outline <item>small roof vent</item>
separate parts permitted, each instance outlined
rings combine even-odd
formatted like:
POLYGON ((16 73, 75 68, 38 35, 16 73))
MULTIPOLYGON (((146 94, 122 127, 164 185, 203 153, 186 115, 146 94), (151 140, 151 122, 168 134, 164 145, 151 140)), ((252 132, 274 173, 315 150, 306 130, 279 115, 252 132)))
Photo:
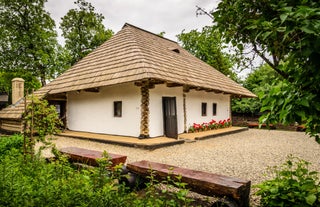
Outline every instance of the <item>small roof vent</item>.
POLYGON ((169 48, 170 50, 179 54, 180 52, 181 51, 177 48, 169 48))

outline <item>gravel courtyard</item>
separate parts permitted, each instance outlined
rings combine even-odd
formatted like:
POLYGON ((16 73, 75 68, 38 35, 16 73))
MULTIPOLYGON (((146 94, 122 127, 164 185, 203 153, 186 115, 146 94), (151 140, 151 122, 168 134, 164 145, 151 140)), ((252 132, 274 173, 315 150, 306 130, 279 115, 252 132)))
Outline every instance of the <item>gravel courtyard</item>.
POLYGON ((264 175, 268 166, 273 166, 281 164, 285 161, 287 156, 291 154, 312 163, 311 169, 320 171, 320 145, 315 142, 313 138, 310 138, 302 132, 268 130, 250 129, 243 132, 200 141, 156 149, 151 151, 142 149, 113 145, 64 137, 59 137, 54 141, 58 148, 70 146, 74 146, 101 151, 105 150, 110 153, 128 155, 127 162, 143 160, 147 160, 169 164, 192 169, 222 174, 251 180, 254 185, 266 179, 264 175))
POLYGON ((210 172, 237 177, 250 180, 253 185, 267 179, 265 174, 268 166, 280 165, 285 161, 287 156, 291 154, 312 163, 310 167, 313 170, 320 171, 320 145, 315 142, 313 138, 310 138, 303 132, 250 129, 249 130, 233 134, 205 140, 162 148, 151 151, 140 149, 100 143, 64 137, 59 137, 55 142, 58 148, 70 146, 75 146, 95 150, 106 151, 112 153, 127 155, 127 162, 143 160, 147 160, 169 164, 192 169, 210 172))

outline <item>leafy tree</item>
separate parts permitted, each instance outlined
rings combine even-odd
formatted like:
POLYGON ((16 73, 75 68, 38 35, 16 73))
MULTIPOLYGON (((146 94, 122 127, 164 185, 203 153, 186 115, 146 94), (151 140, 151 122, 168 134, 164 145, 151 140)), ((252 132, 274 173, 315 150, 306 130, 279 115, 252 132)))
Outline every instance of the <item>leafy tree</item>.
POLYGON ((77 9, 73 9, 69 10, 67 14, 63 17, 61 22, 60 27, 63 33, 62 36, 66 39, 65 46, 70 52, 71 56, 71 65, 72 65, 85 56, 112 36, 114 34, 110 29, 106 30, 102 22, 104 18, 102 14, 95 13, 95 8, 89 3, 84 0, 78 0, 74 2, 78 7, 77 9))
POLYGON ((0 36, 1 40, 0 45, 0 70, 3 71, 8 72, 29 73, 41 80, 42 85, 46 85, 46 79, 51 77, 51 76, 55 71, 54 62, 55 51, 57 47, 56 33, 54 29, 55 28, 55 24, 49 13, 45 11, 44 6, 45 0, 0 0, 0 36))
POLYGON ((25 81, 25 95, 28 91, 29 95, 32 91, 32 89, 39 89, 41 86, 41 84, 39 80, 29 72, 0 72, 0 92, 4 92, 8 94, 9 96, 9 102, 11 102, 12 83, 12 79, 16 78, 17 77, 23 78, 25 81))
POLYGON ((22 78, 25 80, 24 87, 24 94, 29 93, 29 95, 32 91, 32 89, 39 89, 41 86, 41 84, 37 77, 33 76, 32 73, 28 72, 25 73, 21 72, 0 72, 0 92, 4 92, 4 93, 8 94, 9 98, 9 104, 11 104, 12 86, 12 79, 16 78, 17 77, 22 78))
POLYGON ((320 89, 319 85, 320 81, 320 2, 317 0, 266 0, 262 1, 240 0, 222 0, 213 15, 216 26, 226 39, 229 42, 238 47, 239 51, 243 51, 243 47, 250 46, 254 52, 260 56, 268 65, 284 78, 284 82, 281 83, 267 94, 262 95, 263 102, 262 112, 269 112, 260 120, 267 123, 276 122, 281 122, 285 124, 296 121, 302 123, 306 123, 307 131, 311 136, 315 136, 317 141, 320 143, 319 133, 320 131, 320 89))
POLYGON ((268 64, 264 64, 254 71, 248 75, 244 82, 243 86, 249 90, 252 91, 257 91, 257 89, 261 87, 263 88, 269 86, 270 86, 274 83, 282 80, 281 76, 271 68, 268 64))
MULTIPOLYGON (((248 75, 247 77, 243 82, 243 86, 249 90, 256 94, 268 94, 275 83, 282 80, 282 79, 279 74, 272 69, 269 65, 265 64, 260 67, 248 75)), ((233 99, 232 102, 232 112, 250 114, 255 114, 259 113, 262 105, 262 100, 254 98, 247 98, 243 99, 233 99)))
POLYGON ((222 38, 218 30, 208 26, 203 28, 201 32, 196 30, 192 30, 186 34, 183 30, 181 34, 177 35, 178 39, 184 48, 197 57, 208 64, 212 66, 224 74, 235 80, 237 76, 232 70, 233 62, 232 63, 233 58, 232 56, 222 51, 227 48, 223 42, 222 38))
POLYGON ((71 67, 72 56, 71 55, 70 51, 64 47, 63 47, 60 45, 58 45, 55 51, 55 55, 52 60, 52 61, 54 64, 52 66, 54 69, 51 77, 49 78, 53 79, 60 75, 62 73, 70 67, 71 67))

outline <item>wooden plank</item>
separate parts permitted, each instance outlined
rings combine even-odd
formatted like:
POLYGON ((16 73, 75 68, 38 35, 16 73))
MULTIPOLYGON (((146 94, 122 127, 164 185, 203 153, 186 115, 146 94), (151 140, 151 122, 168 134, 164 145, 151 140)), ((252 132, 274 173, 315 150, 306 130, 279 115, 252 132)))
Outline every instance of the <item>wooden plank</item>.
POLYGON ((177 176, 182 176, 181 182, 188 183, 187 188, 189 188, 193 191, 197 192, 201 194, 210 196, 215 195, 222 196, 226 196, 235 200, 239 206, 249 206, 249 200, 250 188, 251 182, 237 178, 221 175, 205 172, 199 171, 158 163, 143 160, 143 161, 136 162, 127 164, 127 169, 132 172, 146 177, 150 175, 151 170, 152 170, 156 179, 161 180, 166 180, 168 176, 177 181, 177 176))
MULTIPOLYGON (((103 152, 99 151, 84 149, 85 148, 71 147, 65 147, 67 148, 62 148, 61 147, 60 152, 69 156, 70 160, 74 161, 75 162, 79 162, 93 166, 98 166, 96 159, 103 158, 103 152)), ((109 153, 108 154, 112 163, 112 167, 113 167, 122 163, 123 164, 126 162, 127 156, 109 153)))
POLYGON ((306 129, 305 125, 300 125, 296 126, 296 131, 306 131, 306 129))
MULTIPOLYGON (((260 124, 256 122, 248 122, 248 127, 251 128, 255 128, 256 126, 258 129, 260 124)), ((265 124, 261 124, 261 128, 265 128, 269 127, 271 129, 276 129, 276 128, 273 124, 269 124, 268 126, 264 123, 265 124)))

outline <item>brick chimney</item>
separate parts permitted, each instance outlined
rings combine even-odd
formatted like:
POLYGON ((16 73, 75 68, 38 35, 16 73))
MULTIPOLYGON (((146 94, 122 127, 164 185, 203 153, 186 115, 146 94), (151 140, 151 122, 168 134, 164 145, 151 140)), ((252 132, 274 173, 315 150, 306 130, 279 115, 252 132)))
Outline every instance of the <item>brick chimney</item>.
POLYGON ((24 81, 25 83, 24 79, 20 78, 15 78, 13 79, 12 80, 12 104, 13 104, 17 103, 20 99, 24 97, 24 81))

